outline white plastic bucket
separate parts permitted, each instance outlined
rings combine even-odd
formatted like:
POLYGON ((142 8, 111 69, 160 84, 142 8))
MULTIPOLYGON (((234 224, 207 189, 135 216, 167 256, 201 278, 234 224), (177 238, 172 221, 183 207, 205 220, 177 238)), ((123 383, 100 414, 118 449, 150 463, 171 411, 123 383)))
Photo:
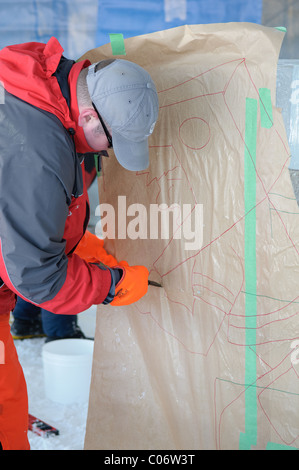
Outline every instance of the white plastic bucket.
POLYGON ((91 377, 93 351, 94 341, 85 339, 63 339, 50 342, 45 344, 42 351, 45 391, 47 398, 62 404, 81 403, 88 402, 91 377))

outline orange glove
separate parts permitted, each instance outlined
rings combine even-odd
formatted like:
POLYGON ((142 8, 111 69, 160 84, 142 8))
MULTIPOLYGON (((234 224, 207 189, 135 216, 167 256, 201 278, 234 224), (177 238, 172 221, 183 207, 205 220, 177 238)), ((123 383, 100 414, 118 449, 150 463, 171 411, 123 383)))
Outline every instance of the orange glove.
POLYGON ((92 263, 97 263, 102 262, 104 265, 112 267, 118 264, 118 262, 113 256, 108 254, 104 248, 104 240, 100 239, 95 235, 88 231, 86 231, 83 237, 79 243, 74 253, 76 254, 86 261, 92 263))
POLYGON ((113 300, 109 305, 118 306, 122 306, 131 304, 137 301, 147 293, 148 287, 148 278, 149 272, 146 267, 142 266, 130 266, 125 262, 121 262, 118 266, 114 266, 113 269, 123 269, 123 274, 120 280, 117 284, 115 288, 115 296, 113 300))

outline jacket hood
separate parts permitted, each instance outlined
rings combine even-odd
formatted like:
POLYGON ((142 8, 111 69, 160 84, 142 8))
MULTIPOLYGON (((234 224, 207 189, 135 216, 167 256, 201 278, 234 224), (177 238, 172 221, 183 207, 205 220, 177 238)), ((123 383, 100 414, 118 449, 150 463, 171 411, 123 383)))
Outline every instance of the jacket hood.
POLYGON ((6 91, 31 104, 45 110, 55 114, 63 123, 67 127, 74 127, 67 104, 61 93, 56 77, 53 76, 59 64, 63 51, 62 47, 56 38, 52 37, 47 44, 37 43, 27 43, 16 45, 8 46, 0 51, 0 78, 6 91))
POLYGON ((76 63, 70 73, 69 82, 71 94, 71 106, 69 107, 61 91, 57 78, 53 75, 56 71, 64 51, 58 40, 53 36, 47 44, 34 42, 8 46, 0 50, 0 79, 6 91, 32 105, 56 115, 62 123, 66 129, 73 129, 75 132, 75 141, 77 151, 83 153, 93 151, 86 142, 83 130, 78 125, 78 114, 76 92, 76 84, 78 76, 83 67, 90 65, 90 61, 84 61, 76 63))

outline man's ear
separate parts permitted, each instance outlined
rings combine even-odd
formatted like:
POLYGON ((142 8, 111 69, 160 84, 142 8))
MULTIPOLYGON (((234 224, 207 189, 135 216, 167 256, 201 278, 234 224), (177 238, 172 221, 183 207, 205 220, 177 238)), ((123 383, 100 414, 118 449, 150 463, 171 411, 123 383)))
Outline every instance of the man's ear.
POLYGON ((85 127, 93 118, 98 119, 98 117, 96 111, 92 108, 86 108, 80 112, 78 120, 78 125, 82 127, 85 127))

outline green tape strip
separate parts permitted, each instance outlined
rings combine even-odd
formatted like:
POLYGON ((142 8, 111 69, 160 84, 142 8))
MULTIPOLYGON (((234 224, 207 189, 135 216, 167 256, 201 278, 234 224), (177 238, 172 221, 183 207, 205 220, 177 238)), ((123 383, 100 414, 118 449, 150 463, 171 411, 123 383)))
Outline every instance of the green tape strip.
POLYGON ((272 108, 271 93, 270 89, 266 88, 260 88, 259 90, 260 108, 261 126, 264 128, 271 128, 273 124, 273 115, 272 108))
POLYGON ((94 156, 95 165, 97 176, 97 177, 101 176, 101 156, 97 153, 95 153, 94 156))
POLYGON ((256 264, 256 157, 257 125, 257 99, 246 98, 245 133, 244 168, 244 194, 245 216, 244 252, 245 264, 245 280, 246 292, 250 292, 254 295, 245 295, 245 383, 250 384, 245 391, 245 433, 240 433, 239 446, 240 450, 250 450, 251 446, 257 444, 257 415, 256 374, 256 315, 257 313, 256 264))
MULTIPOLYGON (((246 100, 245 125, 244 177, 245 232, 244 237, 245 284, 245 382, 246 386, 245 393, 245 433, 240 433, 239 442, 239 450, 248 450, 257 445, 257 366, 256 345, 257 291, 256 252, 256 159, 257 133, 257 100, 248 98, 246 100)), ((266 88, 260 88, 259 92, 260 100, 260 107, 261 123, 262 127, 270 128, 273 125, 271 95, 270 90, 266 88)), ((290 446, 268 442, 265 450, 298 450, 290 446)))
POLYGON ((274 28, 276 28, 276 29, 283 32, 287 32, 287 28, 283 26, 279 26, 274 28))
POLYGON ((119 33, 109 33, 110 40, 111 44, 112 50, 113 55, 126 55, 125 46, 124 41, 123 34, 119 33))
POLYGON ((266 450, 298 450, 297 448, 285 445, 269 442, 268 444, 267 442, 266 450))

